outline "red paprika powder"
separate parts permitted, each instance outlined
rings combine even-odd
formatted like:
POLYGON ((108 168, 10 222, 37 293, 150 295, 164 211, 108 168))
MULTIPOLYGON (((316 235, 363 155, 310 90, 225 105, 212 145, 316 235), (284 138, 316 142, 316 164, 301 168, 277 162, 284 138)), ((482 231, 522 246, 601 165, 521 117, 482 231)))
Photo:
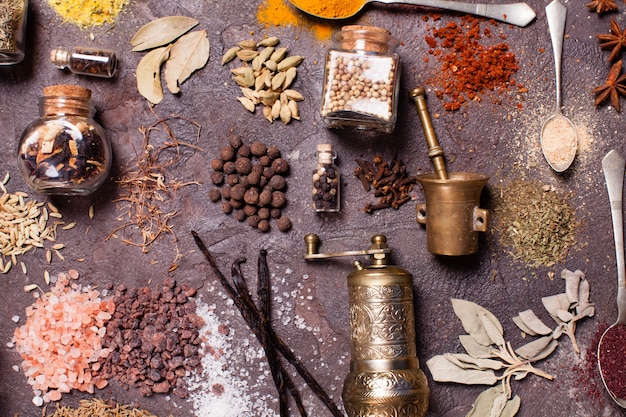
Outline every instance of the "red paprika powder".
POLYGON ((606 385, 609 391, 616 397, 622 399, 626 399, 626 326, 620 325, 609 328, 607 333, 603 336, 599 349, 598 358, 600 367, 606 385))

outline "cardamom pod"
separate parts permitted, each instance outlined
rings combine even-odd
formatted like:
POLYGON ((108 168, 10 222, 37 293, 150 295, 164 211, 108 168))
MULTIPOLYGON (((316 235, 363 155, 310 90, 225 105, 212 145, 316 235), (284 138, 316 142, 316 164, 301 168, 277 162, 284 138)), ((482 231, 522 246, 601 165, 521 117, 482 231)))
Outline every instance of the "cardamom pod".
POLYGON ((272 106, 271 112, 271 116, 273 120, 274 120, 280 117, 281 109, 281 104, 280 100, 276 100, 272 106))
POLYGON ((260 64, 259 55, 257 55, 252 61, 252 69, 256 71, 257 70, 259 69, 261 65, 260 64))
POLYGON ((288 48, 286 47, 282 47, 275 50, 270 57, 270 60, 273 61, 277 63, 281 61, 285 56, 288 48))
POLYGON ((265 73, 263 72, 257 76, 255 80, 255 84, 254 87, 255 91, 258 91, 262 89, 265 85, 265 73))
POLYGON ((264 81, 264 83, 267 88, 271 88, 272 84, 272 80, 273 76, 271 72, 268 71, 265 76, 264 81))
POLYGON ((236 55, 241 61, 246 62, 252 61, 258 54, 258 52, 253 50, 246 49, 242 49, 238 51, 237 50, 236 55))
POLYGON ((255 105, 251 100, 246 97, 237 97, 237 100, 242 104, 245 109, 252 113, 255 111, 255 105))
POLYGON ((301 93, 295 90, 291 89, 287 89, 282 92, 287 96, 288 99, 296 101, 300 101, 304 100, 304 98, 301 93))
POLYGON ((255 79, 253 69, 249 67, 247 67, 243 75, 246 82, 246 87, 250 87, 254 86, 255 83, 255 79))
POLYGON ((300 120, 299 109, 297 102, 293 100, 289 100, 288 105, 287 105, 291 113, 291 116, 293 119, 300 120))
POLYGON ((283 89, 287 89, 291 85, 295 78, 297 74, 297 70, 296 67, 290 67, 285 73, 286 75, 285 80, 282 87, 283 89))
POLYGON ((250 87, 250 85, 248 85, 246 78, 243 76, 235 76, 231 78, 241 87, 250 87))
POLYGON ((248 40, 243 40, 238 43, 238 46, 243 49, 254 50, 258 49, 257 48, 257 43, 252 39, 246 39, 248 40))
POLYGON ((257 44, 257 46, 268 47, 272 47, 278 44, 279 42, 279 38, 274 36, 270 37, 269 37, 262 40, 257 44))
POLYGON ((258 61, 260 65, 264 64, 269 58, 274 51, 274 47, 269 46, 265 48, 260 52, 258 57, 258 61))
POLYGON ((263 111, 263 116, 271 123, 273 123, 273 119, 271 115, 272 111, 272 107, 267 105, 266 104, 263 108, 262 113, 263 111))
POLYGON ((271 71, 276 72, 277 68, 277 63, 271 59, 264 62, 264 66, 270 70, 271 71))
POLYGON ((221 65, 225 65, 227 63, 231 61, 237 56, 237 52, 241 49, 239 46, 234 46, 226 51, 223 56, 221 61, 221 65))
POLYGON ((292 116, 291 111, 288 106, 289 105, 285 105, 281 104, 279 115, 281 120, 284 124, 288 124, 291 120, 292 116))
POLYGON ((254 91, 250 88, 245 87, 241 87, 242 94, 247 98, 251 100, 255 105, 258 104, 258 97, 254 91))
POLYGON ((278 71, 283 71, 287 70, 292 67, 294 67, 300 64, 304 58, 301 56, 295 55, 286 58, 278 63, 277 68, 278 71))
POLYGON ((286 76, 285 72, 279 72, 274 76, 272 80, 271 87, 274 90, 279 90, 284 82, 286 76))
POLYGON ((231 69, 231 73, 235 75, 242 76, 244 76, 247 68, 249 68, 245 66, 241 66, 233 69, 231 69))

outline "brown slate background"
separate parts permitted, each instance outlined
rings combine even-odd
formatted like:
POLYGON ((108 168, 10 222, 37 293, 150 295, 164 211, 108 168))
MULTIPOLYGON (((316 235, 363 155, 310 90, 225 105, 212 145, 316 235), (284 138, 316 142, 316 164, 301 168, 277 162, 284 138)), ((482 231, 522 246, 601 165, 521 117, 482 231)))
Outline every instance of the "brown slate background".
MULTIPOLYGON (((403 63, 398 124, 395 134, 375 137, 325 129, 319 115, 324 54, 331 42, 319 40, 306 27, 266 28, 256 22, 257 1, 131 1, 112 26, 84 29, 61 22, 44 0, 33 0, 29 12, 27 58, 20 66, 0 68, 0 156, 0 170, 11 172, 10 191, 27 190, 14 159, 19 134, 38 114, 38 99, 44 86, 59 83, 77 83, 92 89, 98 117, 115 149, 114 176, 130 162, 141 139, 138 129, 155 121, 146 101, 136 92, 134 69, 143 54, 130 52, 129 38, 142 25, 158 17, 177 14, 193 16, 207 29, 212 49, 210 63, 183 84, 180 96, 167 94, 155 110, 158 115, 181 114, 203 125, 198 144, 204 151, 184 153, 184 162, 174 171, 177 178, 201 180, 202 186, 184 188, 175 196, 181 210, 173 223, 183 257, 174 273, 166 272, 176 251, 170 235, 158 240, 147 255, 106 236, 118 225, 115 183, 110 181, 91 197, 81 199, 53 198, 67 220, 79 222, 74 230, 60 232, 66 262, 55 260, 49 268, 53 274, 73 268, 81 272, 81 283, 102 286, 120 283, 140 286, 168 277, 199 287, 204 280, 203 301, 217 306, 221 318, 242 337, 256 343, 235 308, 228 303, 191 238, 190 230, 197 230, 226 273, 237 256, 248 258, 243 271, 254 284, 256 258, 261 247, 267 249, 275 297, 296 292, 289 305, 273 304, 286 315, 302 317, 311 331, 277 319, 274 325, 338 402, 348 367, 349 348, 348 309, 345 277, 352 271, 351 259, 305 264, 303 236, 313 231, 321 236, 323 252, 364 248, 375 233, 384 233, 394 251, 394 262, 414 275, 419 357, 432 391, 429 417, 463 417, 482 388, 433 383, 424 362, 434 355, 462 349, 456 337, 463 331, 448 301, 454 297, 475 301, 493 312, 503 323, 506 335, 516 347, 523 342, 510 318, 528 307, 544 315, 539 298, 563 291, 563 281, 547 279, 548 271, 559 275, 562 268, 583 270, 590 281, 596 316, 581 323, 577 332, 583 355, 576 356, 565 338, 555 353, 537 366, 555 375, 554 382, 531 376, 512 385, 523 401, 519 416, 617 416, 622 414, 603 392, 599 397, 590 396, 588 387, 580 386, 584 355, 598 329, 616 318, 615 295, 616 268, 609 207, 600 161, 611 148, 626 154, 623 136, 626 126, 623 115, 606 106, 595 109, 591 89, 603 83, 608 72, 607 53, 598 48, 595 33, 608 33, 609 17, 589 12, 581 2, 566 2, 569 12, 563 56, 563 110, 587 135, 572 169, 561 176, 551 171, 540 152, 538 139, 541 124, 554 107, 554 67, 544 8, 549 2, 529 1, 538 18, 526 28, 498 25, 521 64, 515 79, 529 88, 521 97, 504 97, 500 106, 487 96, 481 103, 470 103, 457 112, 447 113, 429 89, 428 104, 437 134, 449 160, 449 171, 473 171, 490 175, 483 206, 489 208, 488 190, 522 177, 575 193, 572 201, 579 224, 576 244, 564 263, 550 268, 532 268, 514 261, 500 245, 494 229, 481 238, 481 249, 475 257, 439 258, 426 252, 426 231, 415 222, 415 204, 424 198, 418 186, 411 202, 398 209, 367 215, 361 209, 371 199, 351 174, 355 158, 371 159, 376 152, 389 159, 398 151, 412 172, 431 172, 421 125, 407 94, 440 68, 434 59, 424 63, 426 26, 421 17, 429 11, 412 7, 372 5, 351 22, 387 27, 403 43, 397 50, 403 63), (250 143, 256 139, 279 146, 291 163, 287 213, 293 221, 292 232, 262 234, 222 214, 219 207, 208 200, 210 161, 232 132, 250 143), (292 53, 305 56, 294 87, 306 96, 301 106, 302 121, 269 124, 260 114, 249 115, 234 98, 238 91, 219 62, 222 52, 239 40, 249 38, 252 30, 256 39, 275 34, 292 53), (342 215, 318 217, 309 208, 309 184, 316 144, 329 141, 337 147, 344 179, 342 215), (120 59, 118 74, 113 80, 90 79, 57 70, 47 61, 51 47, 90 45, 116 50, 120 59), (91 220, 86 213, 94 203, 96 216, 91 220)), ((25 283, 41 283, 46 258, 41 251, 22 257, 30 269, 26 277, 16 268, 0 279, 0 415, 39 416, 41 411, 31 403, 32 392, 24 376, 11 368, 20 362, 15 351, 6 347, 16 325, 10 320, 34 300, 21 290, 25 283)), ((142 398, 136 390, 124 390, 113 383, 97 396, 135 403, 160 415, 194 416, 190 403, 161 396, 142 398)), ((313 416, 330 415, 307 389, 303 389, 313 416)), ((247 367, 254 382, 261 366, 256 363, 232 363, 233 368, 247 367)), ((65 395, 65 404, 75 404, 84 394, 65 395)), ((439 26, 459 15, 443 13, 439 26)), ((586 383, 602 389, 597 378, 586 383)), ((622 11, 614 15, 621 22, 626 21, 622 11)), ((269 378, 266 394, 275 392, 269 378)))

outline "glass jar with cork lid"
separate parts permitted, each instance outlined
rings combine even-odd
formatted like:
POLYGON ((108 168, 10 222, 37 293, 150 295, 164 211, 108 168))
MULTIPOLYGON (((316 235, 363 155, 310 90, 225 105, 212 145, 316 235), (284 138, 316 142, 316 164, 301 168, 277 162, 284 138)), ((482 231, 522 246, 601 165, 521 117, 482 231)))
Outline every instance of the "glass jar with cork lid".
POLYGON ((326 212, 331 213, 335 213, 340 211, 340 173, 338 168, 335 164, 335 160, 337 155, 331 144, 318 144, 316 153, 317 159, 317 165, 312 175, 312 205, 315 212, 320 213, 326 212))
POLYGON ((332 37, 338 47, 328 50, 326 58, 321 113, 322 118, 329 128, 348 128, 370 130, 386 133, 394 132, 397 116, 397 107, 400 73, 400 58, 394 51, 399 42, 385 29, 372 26, 350 25, 344 27, 332 37))
POLYGON ((111 146, 105 135, 104 129, 93 119, 95 112, 91 99, 91 90, 77 85, 56 85, 45 87, 39 104, 40 118, 31 123, 22 133, 18 147, 18 164, 27 184, 37 192, 44 194, 63 195, 88 195, 101 186, 109 175, 112 161, 112 153, 111 146))

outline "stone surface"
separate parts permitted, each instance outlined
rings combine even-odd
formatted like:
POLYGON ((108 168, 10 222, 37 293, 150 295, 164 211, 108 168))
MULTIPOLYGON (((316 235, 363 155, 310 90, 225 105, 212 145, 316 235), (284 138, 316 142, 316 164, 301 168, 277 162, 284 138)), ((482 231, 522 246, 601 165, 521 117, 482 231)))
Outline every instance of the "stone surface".
MULTIPOLYGON (((350 22, 387 27, 402 43, 396 50, 401 55, 402 71, 398 125, 394 134, 373 137, 357 132, 327 130, 319 117, 324 55, 330 44, 305 27, 264 27, 256 22, 256 1, 131 1, 113 26, 83 29, 60 21, 44 0, 32 0, 30 6, 27 59, 16 67, 0 68, 0 122, 4 139, 0 144, 0 170, 11 172, 10 191, 27 191, 14 159, 19 134, 38 114, 38 98, 46 85, 72 82, 92 89, 98 118, 113 144, 115 156, 113 178, 94 195, 83 199, 52 198, 67 220, 79 222, 75 229, 58 233, 66 260, 47 265, 42 251, 22 257, 29 269, 26 277, 16 267, 0 279, 0 415, 40 416, 25 377, 11 368, 20 363, 17 353, 6 346, 16 325, 10 317, 23 314, 34 298, 21 290, 27 283, 43 284, 43 271, 80 270, 82 283, 104 287, 108 284, 144 285, 171 277, 200 289, 203 301, 215 305, 219 316, 240 338, 256 343, 234 306, 228 301, 191 238, 192 229, 199 233, 228 277, 231 263, 241 256, 248 259, 243 271, 254 286, 258 251, 267 248, 273 286, 275 327, 338 402, 348 369, 350 348, 346 276, 352 271, 351 258, 309 263, 303 261, 305 234, 315 232, 322 238, 322 251, 366 249, 373 234, 384 233, 393 251, 394 262, 414 275, 419 360, 429 379, 432 395, 428 417, 465 416, 481 388, 434 383, 424 365, 433 355, 462 350, 457 337, 463 329, 451 310, 450 298, 464 298, 481 304, 499 317, 514 346, 524 343, 510 318, 528 307, 543 314, 540 297, 560 293, 565 286, 558 276, 563 268, 585 271, 598 314, 578 327, 582 355, 576 355, 565 340, 551 357, 537 366, 555 375, 554 382, 531 376, 513 385, 523 404, 518 416, 617 416, 620 412, 603 392, 599 380, 583 377, 583 360, 597 330, 616 318, 615 293, 616 271, 609 205, 600 160, 611 148, 626 153, 622 135, 626 127, 623 116, 605 105, 595 109, 591 90, 605 81, 608 71, 607 54, 596 45, 595 33, 609 33, 609 20, 588 11, 582 3, 570 2, 563 57, 563 106, 581 132, 580 151, 572 169, 561 175, 552 172, 539 149, 539 128, 554 108, 554 67, 543 2, 529 0, 538 18, 525 29, 502 24, 491 31, 504 33, 521 66, 515 79, 529 90, 520 96, 488 95, 454 113, 446 112, 425 81, 440 69, 434 57, 425 62, 428 46, 424 40, 428 25, 460 20, 454 13, 442 13, 441 22, 421 19, 432 11, 415 7, 372 5, 350 22), (415 205, 424 199, 418 186, 411 201, 397 210, 384 210, 368 216, 361 209, 374 199, 352 175, 355 158, 371 159, 376 152, 389 159, 398 152, 413 174, 432 172, 420 120, 406 93, 424 84, 436 134, 446 153, 449 171, 481 172, 490 176, 482 207, 491 208, 488 190, 522 177, 575 193, 572 202, 579 222, 577 242, 564 263, 548 268, 532 268, 514 260, 500 244, 494 228, 482 236, 478 255, 455 258, 435 257, 426 251, 426 230, 415 221, 415 205), (171 171, 177 179, 201 181, 201 185, 182 188, 174 196, 179 212, 172 222, 177 241, 170 235, 162 236, 147 253, 108 236, 121 224, 114 178, 130 166, 141 141, 140 128, 170 114, 184 115, 203 126, 199 139, 189 127, 178 138, 196 144, 201 150, 184 149, 182 162, 171 171), (294 223, 290 233, 260 233, 222 213, 219 205, 209 202, 210 163, 231 135, 240 135, 247 144, 257 140, 279 147, 291 165, 286 213, 294 223), (152 109, 136 91, 134 69, 143 54, 130 52, 129 39, 138 28, 154 18, 176 14, 193 15, 208 32, 212 48, 210 62, 182 85, 180 95, 165 94, 164 101, 152 109), (258 110, 250 115, 235 98, 239 91, 220 62, 222 52, 240 40, 250 38, 276 34, 292 53, 304 56, 294 87, 306 97, 300 105, 301 121, 267 123, 258 110), (342 213, 335 216, 317 216, 310 207, 310 175, 318 142, 334 143, 344 178, 342 213), (112 81, 83 77, 55 69, 47 60, 51 48, 74 45, 96 46, 116 50, 120 59, 119 73, 112 81), (167 273, 178 248, 182 256, 175 271, 167 273), (88 218, 89 206, 95 206, 95 218, 88 218), (588 395, 594 385, 600 396, 588 395)), ((114 383, 96 395, 139 404, 160 415, 194 416, 191 403, 158 395, 146 399, 134 390, 124 391, 114 383)), ((262 358, 230 364, 252 382, 267 369, 262 358)), ((330 415, 307 389, 303 391, 312 416, 330 415)), ((87 394, 65 395, 63 403, 74 404, 87 394)), ((269 374, 264 388, 257 388, 275 399, 269 374)), ((269 401, 267 407, 277 410, 277 401, 269 401)))

